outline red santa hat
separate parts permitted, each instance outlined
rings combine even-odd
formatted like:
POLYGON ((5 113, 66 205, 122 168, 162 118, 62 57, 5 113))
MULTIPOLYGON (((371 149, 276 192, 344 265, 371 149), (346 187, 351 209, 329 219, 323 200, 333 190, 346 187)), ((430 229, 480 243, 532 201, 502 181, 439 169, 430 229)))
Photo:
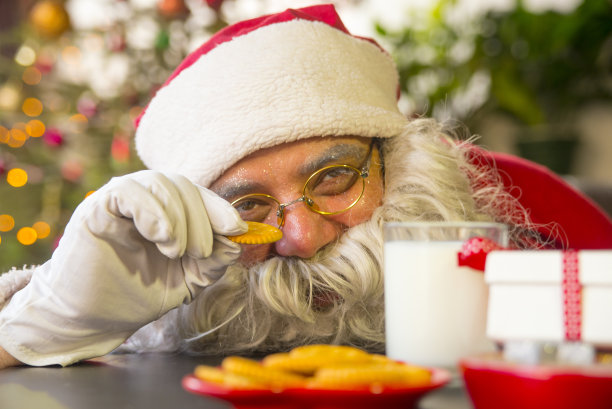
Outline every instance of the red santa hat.
POLYGON ((332 5, 319 5, 306 8, 294 9, 238 23, 221 30, 186 58, 155 95, 137 122, 136 141, 137 151, 147 168, 183 174, 194 182, 207 187, 225 171, 242 158, 260 149, 311 137, 336 136, 390 137, 399 134, 408 120, 397 109, 398 75, 392 58, 373 40, 352 36, 344 26, 332 5))

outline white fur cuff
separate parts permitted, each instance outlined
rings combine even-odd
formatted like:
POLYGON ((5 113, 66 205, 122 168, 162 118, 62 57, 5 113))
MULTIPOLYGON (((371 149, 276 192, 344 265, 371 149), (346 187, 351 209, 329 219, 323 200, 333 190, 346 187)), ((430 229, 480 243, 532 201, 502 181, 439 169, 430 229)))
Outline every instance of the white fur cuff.
POLYGON ((32 267, 28 268, 25 268, 21 270, 14 269, 1 275, 0 276, 0 311, 8 303, 14 294, 26 286, 29 282, 36 267, 32 267))

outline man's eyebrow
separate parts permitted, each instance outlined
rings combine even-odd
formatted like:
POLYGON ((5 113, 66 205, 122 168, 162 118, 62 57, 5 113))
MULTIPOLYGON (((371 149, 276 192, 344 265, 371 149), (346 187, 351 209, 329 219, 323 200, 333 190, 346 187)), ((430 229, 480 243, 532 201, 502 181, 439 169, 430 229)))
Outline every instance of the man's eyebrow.
POLYGON ((346 164, 356 166, 360 166, 356 161, 364 157, 367 153, 368 147, 361 146, 353 144, 339 144, 329 148, 321 153, 318 157, 308 163, 304 164, 298 168, 299 174, 303 176, 309 176, 316 171, 328 165, 335 164, 346 164))
POLYGON ((252 181, 244 181, 240 182, 232 183, 226 186, 222 186, 217 189, 214 189, 215 193, 226 200, 234 199, 248 194, 262 191, 264 188, 260 183, 252 181))

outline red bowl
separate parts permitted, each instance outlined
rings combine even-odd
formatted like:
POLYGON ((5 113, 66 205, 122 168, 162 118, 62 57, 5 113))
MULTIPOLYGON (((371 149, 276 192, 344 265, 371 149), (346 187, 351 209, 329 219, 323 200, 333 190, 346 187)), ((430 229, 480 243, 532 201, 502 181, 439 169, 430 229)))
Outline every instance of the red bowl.
POLYGON ((517 364, 505 361, 497 356, 468 357, 461 361, 459 366, 462 373, 467 391, 476 409, 540 409, 544 408, 565 409, 587 408, 592 409, 612 409, 612 365, 595 364, 586 366, 538 365, 517 364))
POLYGON ((183 388, 192 393, 221 399, 231 403, 236 409, 260 409, 264 408, 277 409, 348 409, 397 408, 407 409, 414 408, 417 402, 427 393, 443 386, 450 381, 451 376, 448 371, 441 369, 432 369, 432 383, 421 387, 391 388, 384 388, 380 390, 372 391, 368 389, 339 389, 335 390, 321 389, 288 389, 276 392, 269 390, 243 390, 227 389, 215 384, 203 381, 190 374, 185 376, 182 381, 183 388))

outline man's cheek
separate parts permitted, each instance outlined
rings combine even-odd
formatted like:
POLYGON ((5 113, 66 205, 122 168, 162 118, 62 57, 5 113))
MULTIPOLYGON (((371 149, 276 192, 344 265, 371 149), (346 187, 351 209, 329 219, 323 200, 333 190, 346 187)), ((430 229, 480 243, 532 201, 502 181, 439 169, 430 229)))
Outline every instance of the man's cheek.
POLYGON ((381 179, 377 178, 373 178, 366 186, 364 194, 360 200, 352 209, 345 213, 339 214, 337 220, 350 228, 370 220, 375 210, 383 204, 383 196, 384 190, 381 179))

